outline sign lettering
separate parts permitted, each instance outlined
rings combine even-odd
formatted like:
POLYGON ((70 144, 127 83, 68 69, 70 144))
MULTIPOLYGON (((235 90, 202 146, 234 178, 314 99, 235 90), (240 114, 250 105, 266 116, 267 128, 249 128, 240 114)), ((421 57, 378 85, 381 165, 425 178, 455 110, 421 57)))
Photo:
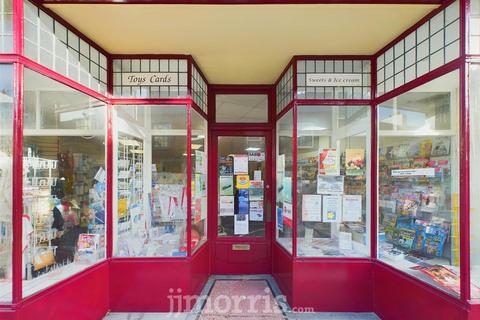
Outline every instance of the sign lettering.
POLYGON ((306 85, 316 87, 355 87, 362 86, 362 74, 306 74, 306 85))
POLYGON ((178 77, 177 73, 122 73, 122 85, 125 86, 174 86, 178 85, 178 77))

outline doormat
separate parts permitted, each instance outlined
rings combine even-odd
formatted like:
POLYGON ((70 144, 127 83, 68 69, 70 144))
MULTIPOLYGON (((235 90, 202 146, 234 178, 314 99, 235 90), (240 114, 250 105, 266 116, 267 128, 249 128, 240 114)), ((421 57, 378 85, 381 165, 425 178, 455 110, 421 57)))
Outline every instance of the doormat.
POLYGON ((265 320, 277 320, 286 319, 273 294, 268 282, 264 280, 216 280, 204 304, 201 312, 198 318, 200 320, 218 320, 222 319, 245 320, 252 320, 256 319, 265 320))

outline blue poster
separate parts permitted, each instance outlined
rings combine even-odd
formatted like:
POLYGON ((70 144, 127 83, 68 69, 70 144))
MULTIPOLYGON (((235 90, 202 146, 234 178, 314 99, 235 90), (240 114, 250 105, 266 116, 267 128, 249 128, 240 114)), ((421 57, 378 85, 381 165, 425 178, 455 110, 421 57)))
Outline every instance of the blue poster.
POLYGON ((279 207, 276 208, 277 218, 277 230, 284 232, 283 231, 283 208, 279 207))
POLYGON ((248 189, 239 189, 238 192, 238 214, 248 214, 249 212, 249 193, 248 189))

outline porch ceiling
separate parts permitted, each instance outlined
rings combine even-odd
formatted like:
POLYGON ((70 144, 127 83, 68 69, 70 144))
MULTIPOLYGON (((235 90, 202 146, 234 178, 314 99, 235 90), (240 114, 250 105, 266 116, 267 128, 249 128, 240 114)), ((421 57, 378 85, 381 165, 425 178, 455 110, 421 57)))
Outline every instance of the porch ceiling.
POLYGON ((48 4, 47 6, 110 53, 119 54, 191 54, 204 72, 209 82, 217 84, 272 84, 293 55, 372 55, 438 5, 418 4, 308 4, 284 5, 203 5, 127 4, 48 4))

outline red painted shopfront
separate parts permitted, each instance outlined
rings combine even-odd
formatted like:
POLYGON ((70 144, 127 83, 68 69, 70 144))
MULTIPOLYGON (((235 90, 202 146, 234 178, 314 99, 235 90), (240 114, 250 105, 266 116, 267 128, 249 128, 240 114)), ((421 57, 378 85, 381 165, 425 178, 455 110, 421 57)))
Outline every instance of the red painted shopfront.
MULTIPOLYGON (((68 5, 79 1, 44 1, 0 0, 0 191, 0 255, 0 319, 100 319, 108 312, 171 312, 173 295, 198 296, 211 275, 271 274, 292 308, 312 307, 316 312, 374 312, 383 319, 480 319, 480 261, 478 201, 480 103, 477 89, 480 83, 479 1, 364 1, 368 5, 430 4, 436 6, 425 16, 372 55, 294 55, 273 84, 211 84, 189 51, 184 54, 111 54, 56 13, 54 4, 68 5)), ((261 1, 182 1, 183 5, 269 5, 261 1)), ((313 5, 343 4, 356 8, 347 1, 313 1, 313 5)), ((305 1, 276 1, 277 5, 302 5, 305 1)), ((189 304, 181 304, 172 311, 188 311, 189 304)), ((171 1, 153 1, 147 5, 168 5, 171 1)), ((110 1, 91 1, 103 5, 110 1)))

